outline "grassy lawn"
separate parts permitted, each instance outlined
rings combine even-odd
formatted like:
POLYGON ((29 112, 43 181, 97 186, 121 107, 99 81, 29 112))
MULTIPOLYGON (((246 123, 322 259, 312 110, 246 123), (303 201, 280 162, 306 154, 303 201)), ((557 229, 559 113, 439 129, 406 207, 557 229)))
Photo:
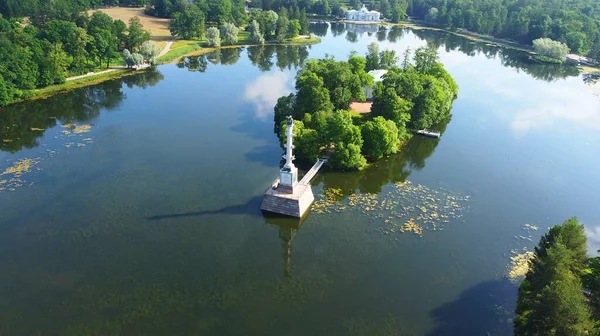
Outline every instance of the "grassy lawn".
MULTIPOLYGON (((100 11, 110 16, 114 20, 121 20, 127 24, 130 19, 135 16, 139 17, 143 25, 145 30, 149 30, 151 34, 151 40, 159 45, 159 47, 164 48, 166 41, 171 40, 173 37, 170 32, 168 27, 169 19, 157 18, 144 14, 144 8, 114 7, 110 8, 97 9, 100 11)), ((87 13, 91 14, 95 11, 92 10, 87 13)))

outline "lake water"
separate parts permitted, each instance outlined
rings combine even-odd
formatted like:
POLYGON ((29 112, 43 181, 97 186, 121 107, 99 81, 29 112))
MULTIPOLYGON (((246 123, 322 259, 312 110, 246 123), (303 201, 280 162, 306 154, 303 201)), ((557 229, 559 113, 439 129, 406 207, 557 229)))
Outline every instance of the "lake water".
POLYGON ((546 228, 576 215, 588 228, 591 252, 597 250, 600 239, 599 189, 600 105, 594 90, 575 68, 527 63, 526 54, 431 31, 319 24, 310 27, 324 41, 312 47, 275 47, 228 49, 208 56, 188 58, 178 64, 160 66, 155 71, 64 93, 47 99, 8 106, 0 112, 0 178, 0 335, 510 335, 516 296, 516 281, 509 276, 512 256, 532 248, 546 228), (318 200, 304 221, 266 217, 259 211, 263 192, 276 177, 282 152, 273 130, 272 110, 277 98, 292 91, 298 64, 305 59, 330 55, 343 60, 354 50, 364 55, 371 40, 398 53, 430 43, 439 46, 441 60, 461 88, 441 140, 413 138, 402 153, 378 162, 359 173, 320 172, 312 185, 318 200))

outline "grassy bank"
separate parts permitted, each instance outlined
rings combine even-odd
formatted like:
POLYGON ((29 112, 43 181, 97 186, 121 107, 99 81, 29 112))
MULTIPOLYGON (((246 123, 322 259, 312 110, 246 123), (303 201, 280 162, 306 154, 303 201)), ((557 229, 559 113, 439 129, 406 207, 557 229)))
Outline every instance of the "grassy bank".
MULTIPOLYGON (((48 86, 40 89, 31 90, 30 92, 31 96, 25 99, 12 102, 14 103, 23 102, 21 101, 39 99, 48 97, 61 92, 64 92, 83 87, 96 84, 112 79, 120 78, 126 76, 136 74, 136 71, 128 69, 117 69, 113 71, 66 82, 62 84, 48 86)), ((138 72, 144 70, 139 70, 138 72)))
MULTIPOLYGON (((239 33, 237 43, 232 45, 222 46, 219 48, 215 48, 207 47, 206 40, 179 40, 173 43, 169 52, 157 59, 157 64, 162 64, 174 62, 185 56, 196 56, 210 53, 221 48, 230 48, 246 46, 255 46, 249 38, 249 33, 244 31, 239 33)), ((276 41, 270 42, 266 42, 265 45, 288 45, 297 46, 317 44, 321 42, 320 38, 314 36, 310 37, 298 37, 282 43, 276 41)))

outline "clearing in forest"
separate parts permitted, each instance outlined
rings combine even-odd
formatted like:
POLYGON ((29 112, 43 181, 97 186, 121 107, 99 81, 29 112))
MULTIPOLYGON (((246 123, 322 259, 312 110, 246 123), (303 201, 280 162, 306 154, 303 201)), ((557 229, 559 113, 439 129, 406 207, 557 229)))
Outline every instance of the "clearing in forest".
MULTIPOLYGON (((127 24, 130 19, 136 15, 140 18, 145 30, 149 30, 151 34, 151 40, 155 42, 162 48, 167 41, 173 38, 168 28, 169 19, 156 18, 145 14, 144 12, 144 8, 113 7, 109 8, 102 8, 98 10, 110 16, 114 20, 121 20, 127 24)), ((92 10, 88 12, 90 15, 95 11, 92 10)))

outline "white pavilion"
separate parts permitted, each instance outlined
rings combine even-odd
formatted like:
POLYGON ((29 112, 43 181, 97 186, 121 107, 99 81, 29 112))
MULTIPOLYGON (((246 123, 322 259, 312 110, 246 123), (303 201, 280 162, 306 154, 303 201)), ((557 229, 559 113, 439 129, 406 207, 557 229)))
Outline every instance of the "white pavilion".
POLYGON ((358 10, 349 10, 346 14, 346 20, 357 21, 380 21, 380 12, 372 10, 370 12, 363 3, 362 9, 358 10))

